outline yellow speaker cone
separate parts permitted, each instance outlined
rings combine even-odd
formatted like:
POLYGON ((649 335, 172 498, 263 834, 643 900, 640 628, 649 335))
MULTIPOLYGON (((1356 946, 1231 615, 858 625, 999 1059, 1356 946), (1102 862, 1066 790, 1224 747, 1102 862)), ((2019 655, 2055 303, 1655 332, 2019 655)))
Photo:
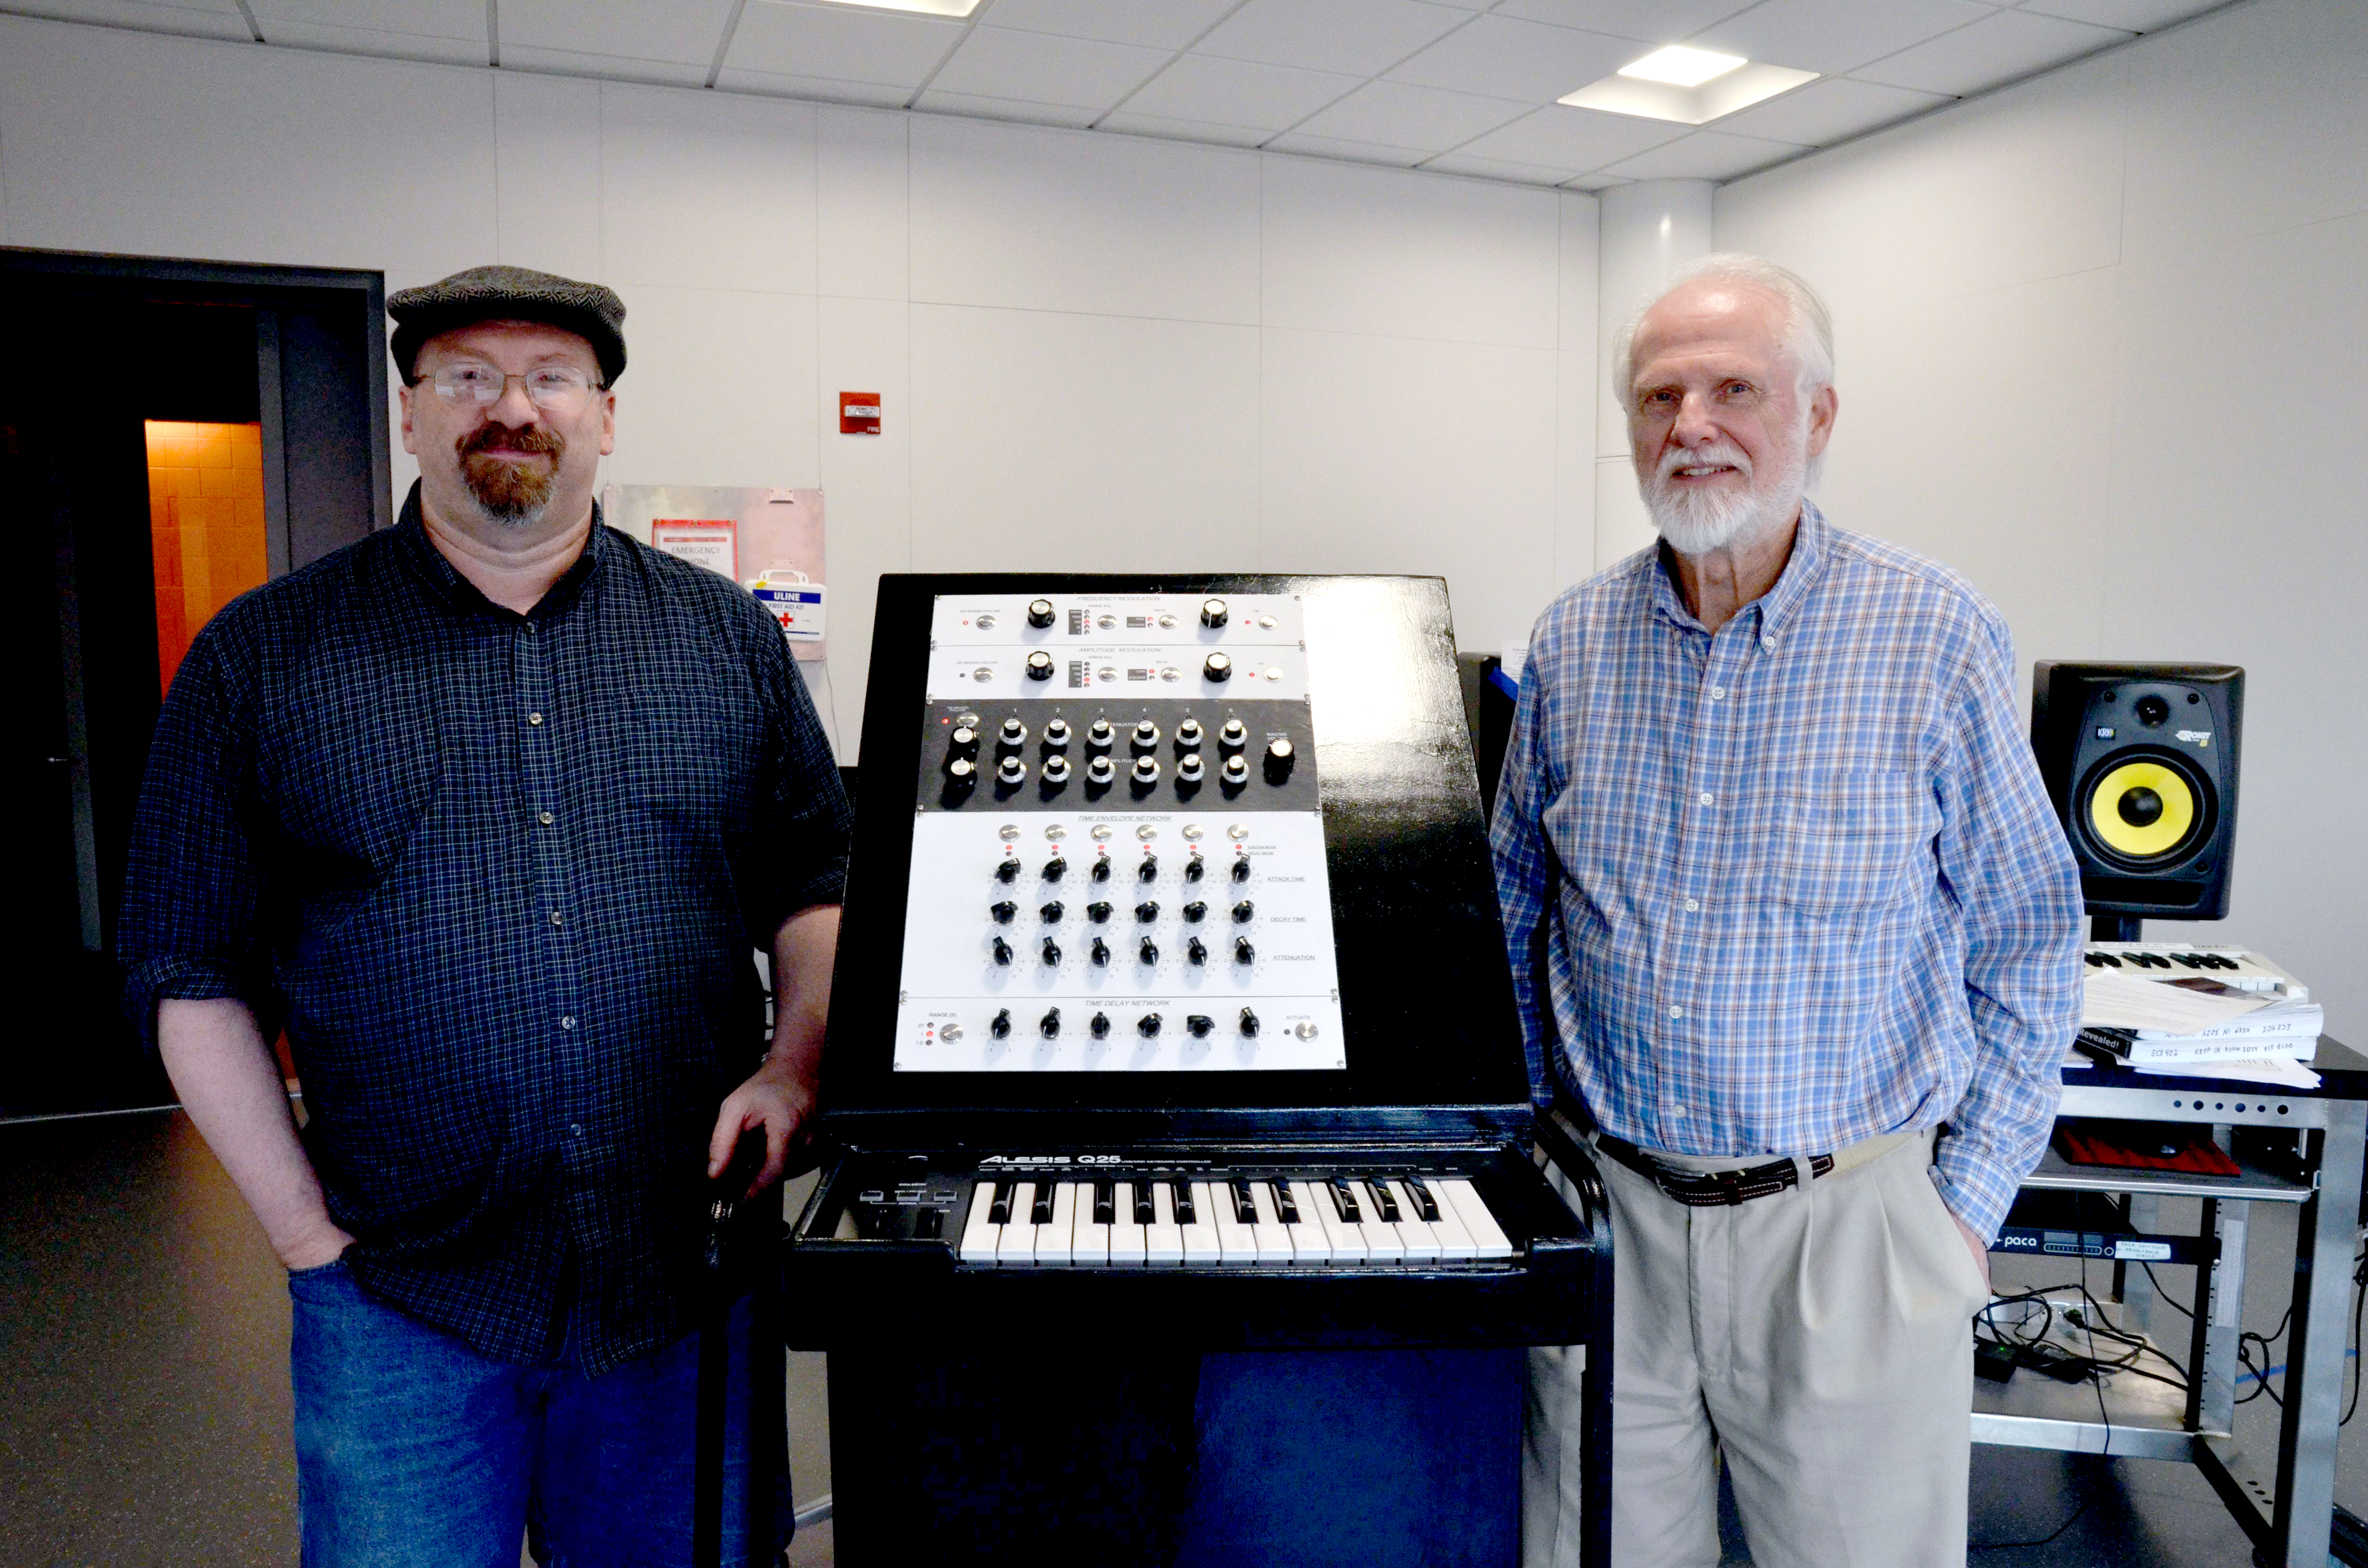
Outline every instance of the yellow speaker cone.
POLYGON ((2134 859, 2157 857, 2177 849, 2186 839, 2196 819, 2197 806, 2191 784, 2180 773, 2157 762, 2139 760, 2117 766, 2096 781, 2089 801, 2090 824, 2098 839, 2115 853, 2134 859))

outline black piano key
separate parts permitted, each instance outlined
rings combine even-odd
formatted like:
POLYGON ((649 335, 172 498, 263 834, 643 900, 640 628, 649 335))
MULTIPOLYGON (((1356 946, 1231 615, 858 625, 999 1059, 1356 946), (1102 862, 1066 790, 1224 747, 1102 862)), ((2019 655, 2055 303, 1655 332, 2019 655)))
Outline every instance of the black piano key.
POLYGON ((1250 1180, 1246 1177, 1236 1177, 1228 1184, 1238 1224, 1256 1225, 1258 1221, 1250 1180))
POLYGON ((1038 1226, 1052 1223, 1055 1184, 1048 1181, 1040 1181, 1035 1184, 1035 1191, 1030 1213, 1030 1222, 1038 1226))
POLYGON ((1176 1222, 1178 1226, 1196 1224, 1197 1221, 1191 1185, 1188 1179, 1177 1178, 1171 1182, 1172 1206, 1176 1222))
POLYGON ((988 1215, 989 1222, 996 1225, 1004 1225, 1010 1222, 1012 1202, 1016 1185, 1013 1179, 1000 1179, 994 1184, 993 1196, 988 1215))
POLYGON ((1116 1223, 1114 1181, 1110 1179, 1102 1179, 1093 1182, 1092 1223, 1109 1225, 1116 1223))
POLYGON ((1416 1206, 1417 1217, 1426 1223, 1438 1223, 1440 1216, 1437 1199, 1420 1177, 1408 1174, 1402 1180, 1416 1206))
POLYGON ((1377 1220, 1386 1223, 1398 1223, 1401 1220, 1401 1213, 1393 1191, 1384 1180, 1375 1178, 1368 1180, 1366 1185, 1374 1203, 1377 1220))
POLYGON ((1349 1224, 1361 1223, 1361 1210, 1355 1198, 1353 1189, 1345 1178, 1336 1176, 1326 1184, 1338 1218, 1343 1222, 1349 1224))
POLYGON ((1146 1181, 1137 1180, 1130 1184, 1134 1224, 1146 1226, 1156 1223, 1156 1213, 1152 1193, 1152 1184, 1146 1181))
POLYGON ((1295 1199, 1288 1180, 1276 1177, 1269 1183, 1275 1202, 1280 1221, 1287 1226, 1300 1223, 1300 1216, 1295 1199))

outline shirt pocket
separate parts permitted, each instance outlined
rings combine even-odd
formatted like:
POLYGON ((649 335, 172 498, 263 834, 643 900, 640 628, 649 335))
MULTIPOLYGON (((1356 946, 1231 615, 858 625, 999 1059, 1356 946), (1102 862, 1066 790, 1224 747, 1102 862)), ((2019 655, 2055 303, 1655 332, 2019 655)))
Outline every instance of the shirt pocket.
POLYGON ((1910 894, 1920 874, 1929 881, 1930 847, 1939 827, 1939 811, 1921 775, 1908 770, 1846 769, 1803 771, 1783 776, 1776 785, 1767 886, 1770 901, 1815 919, 1838 922, 1884 908, 1910 894))

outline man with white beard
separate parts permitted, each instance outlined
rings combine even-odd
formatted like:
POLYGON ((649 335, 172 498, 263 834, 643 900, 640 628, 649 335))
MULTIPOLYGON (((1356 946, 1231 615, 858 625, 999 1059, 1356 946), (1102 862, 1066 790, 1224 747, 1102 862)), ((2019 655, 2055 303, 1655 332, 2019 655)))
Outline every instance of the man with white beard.
MULTIPOLYGON (((1805 281, 1763 259, 1724 254, 1696 264, 1635 320, 1614 373, 1657 544, 1561 595, 1534 629, 1491 835, 1539 1103, 1560 1097, 1590 1129, 1610 1203, 1615 1256, 1613 1559, 1624 1568, 1714 1568, 1717 1467, 1724 1459, 1760 1568, 1926 1568, 1965 1562, 1972 1313, 1988 1299, 1987 1247, 2048 1136, 2078 1006, 2078 885, 2018 720, 2014 658, 2003 618, 1952 571, 1899 548, 1836 528, 1804 497, 1838 415, 1828 313, 1805 281)), ((1533 1568, 1577 1562, 1580 1355, 1533 1351, 1525 1448, 1523 1558, 1533 1568)))

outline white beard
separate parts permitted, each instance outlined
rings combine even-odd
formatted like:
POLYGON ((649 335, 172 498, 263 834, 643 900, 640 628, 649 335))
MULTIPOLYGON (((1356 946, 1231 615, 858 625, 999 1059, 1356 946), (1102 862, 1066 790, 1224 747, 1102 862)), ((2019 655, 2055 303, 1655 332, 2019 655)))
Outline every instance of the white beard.
POLYGON ((1751 544, 1789 522, 1797 511, 1809 476, 1805 438, 1789 442, 1782 458, 1762 476, 1740 449, 1723 441, 1710 448, 1669 452, 1642 486, 1643 497, 1657 531, 1674 551, 1691 557, 1751 544), (1707 463, 1732 464, 1748 483, 1744 490, 1676 487, 1669 481, 1676 469, 1707 463))

